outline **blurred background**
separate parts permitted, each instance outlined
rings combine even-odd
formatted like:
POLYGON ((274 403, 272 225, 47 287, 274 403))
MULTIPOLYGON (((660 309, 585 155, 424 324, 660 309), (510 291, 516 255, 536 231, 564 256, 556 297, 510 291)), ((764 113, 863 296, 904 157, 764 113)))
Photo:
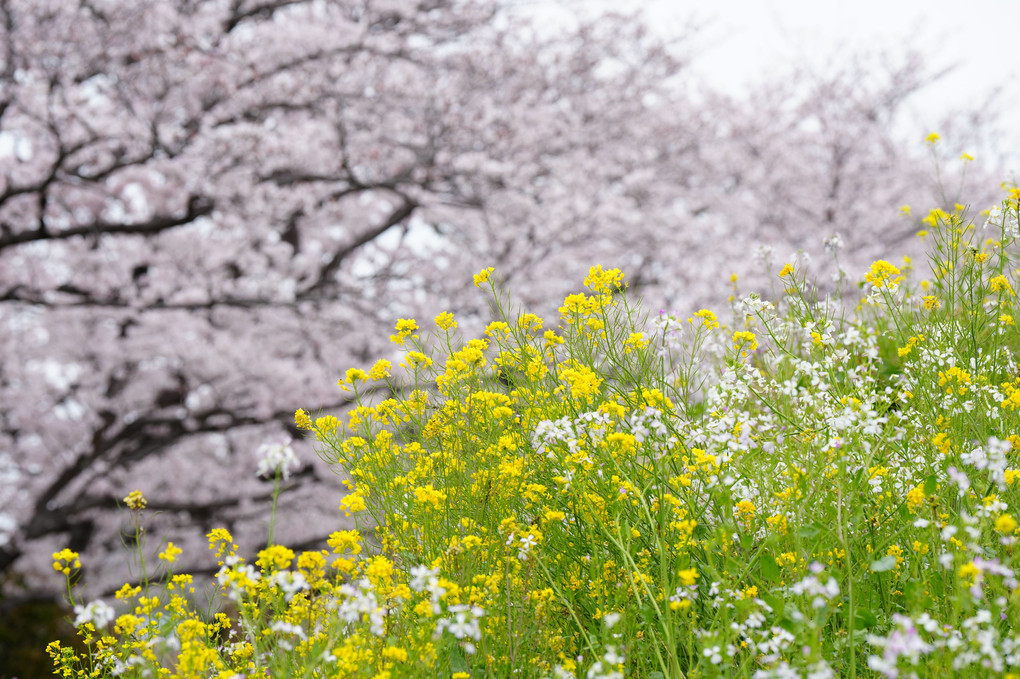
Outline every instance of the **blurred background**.
POLYGON ((447 0, 0 0, 0 677, 46 676, 45 642, 71 632, 50 553, 66 547, 82 553, 81 596, 109 600, 122 583, 141 577, 131 553, 134 527, 120 499, 136 488, 147 496, 145 551, 154 555, 170 540, 184 548, 177 571, 213 572, 203 534, 223 525, 251 552, 265 541, 271 484, 256 478, 258 446, 292 439, 302 466, 283 487, 276 537, 294 549, 316 549, 346 521, 336 508, 347 489, 293 425, 294 410, 340 414, 348 404, 335 382, 348 368, 400 357, 388 340, 397 318, 416 318, 426 328, 438 311, 453 310, 467 334, 489 321, 487 299, 471 283, 471 274, 490 265, 518 303, 548 315, 594 264, 621 268, 648 312, 726 309, 727 295, 769 290, 778 268, 793 258, 814 270, 824 290, 841 271, 855 281, 873 258, 920 254, 915 235, 930 208, 966 204, 972 216, 998 201, 1020 166, 1020 97, 1006 27, 1020 25, 1020 5, 1005 1, 824 3, 795 1, 648 2, 447 0), (846 246, 836 260, 822 248, 823 239, 839 234, 846 246))

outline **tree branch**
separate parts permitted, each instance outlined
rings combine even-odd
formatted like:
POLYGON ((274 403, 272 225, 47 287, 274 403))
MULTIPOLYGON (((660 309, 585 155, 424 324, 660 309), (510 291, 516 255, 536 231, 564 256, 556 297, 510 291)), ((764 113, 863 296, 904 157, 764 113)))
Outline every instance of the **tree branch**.
POLYGON ((14 232, 5 229, 0 237, 0 250, 30 242, 68 240, 82 236, 115 235, 127 235, 131 234, 149 236, 181 226, 189 224, 199 218, 210 215, 214 208, 214 203, 205 197, 193 195, 189 198, 185 214, 178 216, 161 215, 147 221, 131 224, 104 222, 97 222, 88 225, 55 231, 43 227, 28 231, 14 232))

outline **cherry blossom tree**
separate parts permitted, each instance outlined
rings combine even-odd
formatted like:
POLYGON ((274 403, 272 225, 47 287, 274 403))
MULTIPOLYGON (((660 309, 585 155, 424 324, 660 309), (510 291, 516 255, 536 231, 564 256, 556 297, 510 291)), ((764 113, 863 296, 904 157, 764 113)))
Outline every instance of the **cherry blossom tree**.
MULTIPOLYGON (((469 279, 481 266, 495 266, 518 299, 547 311, 597 263, 622 267, 649 304, 681 308, 722 298, 730 271, 747 272, 752 242, 819 251, 823 237, 840 232, 851 249, 865 251, 914 232, 918 224, 897 214, 903 202, 921 207, 959 200, 936 191, 919 132, 909 144, 892 132, 904 100, 932 78, 912 57, 877 70, 861 63, 834 72, 788 74, 742 100, 722 96, 687 76, 688 40, 663 41, 636 17, 606 14, 549 32, 509 4, 467 0, 0 0, 0 514, 0 571, 38 588, 51 551, 66 546, 81 552, 95 588, 117 587, 125 577, 123 541, 130 533, 117 504, 136 487, 149 498, 153 534, 188 546, 214 525, 227 525, 249 547, 265 539, 269 485, 255 477, 258 446, 300 435, 292 424, 295 408, 336 412, 347 404, 334 382, 346 367, 396 355, 386 339, 400 316, 426 320, 444 308, 457 313, 466 329, 486 318, 488 307, 469 279)), ((345 489, 303 441, 294 441, 301 465, 285 484, 276 536, 291 545, 318 545, 341 521, 335 508, 345 489)))

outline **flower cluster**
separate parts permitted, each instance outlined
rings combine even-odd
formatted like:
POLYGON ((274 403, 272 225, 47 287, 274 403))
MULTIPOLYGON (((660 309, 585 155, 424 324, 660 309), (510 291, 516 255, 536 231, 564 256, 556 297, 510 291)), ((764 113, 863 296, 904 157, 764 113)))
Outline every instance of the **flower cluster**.
MULTIPOLYGON (((144 677, 170 667, 187 676, 288 675, 343 677, 453 676, 602 677, 700 676, 807 677, 1020 674, 1020 596, 1015 551, 1020 525, 1020 384, 1015 327, 1000 320, 1020 314, 1013 275, 1017 236, 1009 228, 1013 197, 1001 207, 998 240, 977 243, 958 212, 929 214, 932 280, 914 282, 912 268, 877 260, 861 278, 867 301, 854 315, 813 288, 800 264, 780 269, 785 295, 772 303, 753 295, 734 301, 732 327, 708 310, 644 322, 625 298, 622 273, 593 266, 584 291, 565 298, 558 323, 512 309, 497 295, 485 336, 461 342, 452 314, 439 314, 430 333, 408 318, 395 326, 408 386, 387 398, 365 399, 356 386, 372 378, 398 381, 389 362, 349 370, 341 386, 355 386, 355 405, 344 417, 296 415, 296 423, 317 439, 321 456, 349 473, 349 490, 340 507, 354 525, 330 535, 326 550, 297 553, 273 543, 248 562, 223 528, 210 532, 218 588, 238 616, 201 617, 185 600, 189 580, 172 574, 162 594, 128 587, 117 596, 125 612, 115 617, 101 601, 75 609, 81 628, 114 628, 84 654, 51 647, 58 668, 83 664, 144 677)), ((277 447, 266 453, 265 471, 283 471, 290 458, 277 447)), ((66 574, 79 566, 76 554, 55 553, 55 568, 66 574)), ((492 269, 482 269, 474 283, 496 294, 492 269)), ((169 542, 161 558, 170 566, 179 555, 169 542)))

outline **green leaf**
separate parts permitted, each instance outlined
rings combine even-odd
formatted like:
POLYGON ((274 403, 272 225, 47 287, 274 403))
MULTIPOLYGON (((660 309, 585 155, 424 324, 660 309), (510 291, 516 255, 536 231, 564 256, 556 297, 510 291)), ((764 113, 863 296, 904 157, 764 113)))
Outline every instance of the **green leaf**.
POLYGON ((462 672, 468 672, 470 668, 466 660, 463 650, 460 646, 456 646, 451 649, 451 652, 449 658, 449 665, 451 674, 462 672))
POLYGON ((888 571, 894 568, 897 562, 896 555, 888 555, 876 561, 875 561, 870 564, 870 570, 874 572, 883 572, 888 571))
POLYGON ((767 581, 773 581, 778 579, 780 574, 780 569, 778 564, 770 554, 766 553, 762 553, 759 558, 759 567, 762 578, 767 581))
POLYGON ((783 610, 785 604, 784 600, 776 596, 769 594, 765 594, 760 597, 775 611, 783 610))
POLYGON ((810 524, 799 527, 798 534, 802 539, 809 540, 813 539, 821 533, 822 529, 815 524, 810 524))
POLYGON ((864 609, 856 609, 854 616, 854 629, 857 630, 867 629, 873 627, 877 624, 877 618, 870 610, 864 609))
POLYGON ((930 495, 935 493, 938 485, 936 476, 933 474, 927 477, 924 482, 923 490, 926 495, 930 495))

